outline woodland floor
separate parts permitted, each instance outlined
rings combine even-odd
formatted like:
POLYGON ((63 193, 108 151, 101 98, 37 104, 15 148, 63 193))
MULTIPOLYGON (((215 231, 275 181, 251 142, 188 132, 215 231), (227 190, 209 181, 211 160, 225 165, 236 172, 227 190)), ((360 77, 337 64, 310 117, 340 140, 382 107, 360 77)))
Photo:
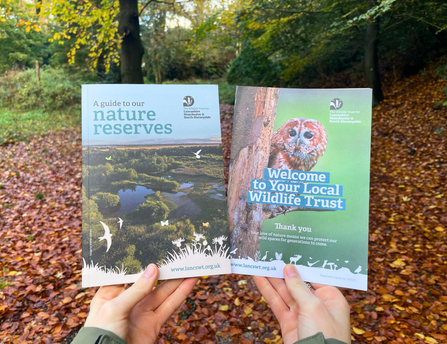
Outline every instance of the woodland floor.
MULTIPOLYGON (((446 81, 442 81, 428 68, 417 75, 384 84, 393 85, 384 89, 386 100, 373 110, 370 205, 369 284, 368 292, 343 290, 351 306, 352 337, 353 343, 447 343, 447 157, 447 130, 446 81)), ((95 288, 81 289, 81 139, 79 130, 66 129, 0 148, 0 343, 67 343, 84 323, 95 288)), ((208 342, 213 343, 282 343, 279 324, 249 277, 241 275, 202 278, 188 299, 163 327, 158 343, 208 342)), ((225 160, 228 169, 233 107, 224 104, 221 108, 225 160)))

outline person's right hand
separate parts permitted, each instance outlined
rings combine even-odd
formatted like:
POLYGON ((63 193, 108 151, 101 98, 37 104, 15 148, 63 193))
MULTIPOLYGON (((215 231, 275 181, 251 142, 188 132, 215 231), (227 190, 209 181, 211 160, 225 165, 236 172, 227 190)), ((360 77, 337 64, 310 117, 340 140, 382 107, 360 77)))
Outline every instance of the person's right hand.
POLYGON ((314 290, 309 290, 307 286, 300 276, 294 265, 289 264, 284 267, 284 279, 261 277, 257 276, 253 278, 259 290, 266 300, 279 322, 281 327, 284 343, 289 344, 316 334, 318 332, 322 332, 325 338, 332 338, 351 343, 350 326, 350 309, 348 304, 342 293, 335 287, 316 284, 313 284, 314 290))

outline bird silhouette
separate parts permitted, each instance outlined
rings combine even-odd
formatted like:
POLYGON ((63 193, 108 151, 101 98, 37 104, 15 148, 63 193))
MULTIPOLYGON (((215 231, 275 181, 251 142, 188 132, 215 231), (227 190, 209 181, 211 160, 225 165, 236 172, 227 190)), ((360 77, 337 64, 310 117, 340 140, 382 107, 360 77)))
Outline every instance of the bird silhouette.
POLYGON ((107 249, 106 251, 107 253, 110 248, 112 243, 112 238, 111 240, 112 235, 109 228, 106 224, 101 221, 100 222, 104 228, 105 234, 104 232, 104 236, 100 237, 99 240, 99 241, 106 240, 107 244, 107 249))
POLYGON ((198 150, 197 152, 193 152, 194 155, 195 153, 196 158, 199 159, 200 159, 200 155, 199 155, 202 149, 198 150))
POLYGON ((235 254, 238 248, 236 248, 230 252, 230 256, 231 255, 235 254))
POLYGON ((120 226, 120 230, 122 228, 123 220, 122 219, 118 217, 119 221, 118 222, 120 226))
POLYGON ((264 258, 263 256, 261 260, 264 261, 268 258, 267 257, 268 251, 267 250, 264 256, 264 258))
POLYGON ((284 254, 275 252, 275 256, 276 260, 281 260, 282 259, 282 255, 284 254))
POLYGON ((353 272, 357 274, 361 272, 362 268, 360 265, 359 266, 359 267, 353 272))
POLYGON ((320 261, 319 259, 318 261, 311 263, 309 261, 307 262, 309 267, 311 267, 320 261))

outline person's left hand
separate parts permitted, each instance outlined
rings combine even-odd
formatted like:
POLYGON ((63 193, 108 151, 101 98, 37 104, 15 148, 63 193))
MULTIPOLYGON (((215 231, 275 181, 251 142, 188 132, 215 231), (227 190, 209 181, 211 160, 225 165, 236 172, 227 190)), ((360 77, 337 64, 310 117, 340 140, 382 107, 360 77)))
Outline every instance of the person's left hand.
POLYGON ((86 320, 85 327, 96 327, 110 331, 122 338, 129 344, 140 344, 155 343, 161 327, 171 315, 182 303, 191 292, 199 278, 168 280, 154 288, 158 275, 158 269, 155 264, 151 264, 146 269, 142 276, 126 291, 122 285, 101 287, 92 300, 89 314, 86 320))

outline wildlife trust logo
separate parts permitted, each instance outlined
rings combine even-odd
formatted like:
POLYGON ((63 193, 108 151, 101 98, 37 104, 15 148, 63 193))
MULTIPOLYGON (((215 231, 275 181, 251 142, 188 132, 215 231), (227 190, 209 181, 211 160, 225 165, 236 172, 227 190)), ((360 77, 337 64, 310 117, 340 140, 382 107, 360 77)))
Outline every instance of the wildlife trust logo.
POLYGON ((189 107, 193 105, 194 103, 194 98, 190 96, 185 96, 183 99, 183 106, 185 107, 189 107))
POLYGON ((330 103, 330 109, 333 110, 337 110, 343 107, 343 102, 342 100, 338 98, 334 98, 330 103))

